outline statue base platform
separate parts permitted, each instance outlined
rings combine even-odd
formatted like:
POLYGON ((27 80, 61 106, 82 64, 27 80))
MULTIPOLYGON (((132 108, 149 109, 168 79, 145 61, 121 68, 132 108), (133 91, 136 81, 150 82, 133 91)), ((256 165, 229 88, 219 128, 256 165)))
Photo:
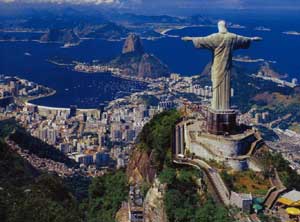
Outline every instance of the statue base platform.
POLYGON ((237 128, 236 120, 237 114, 235 110, 229 110, 221 111, 209 109, 208 111, 207 120, 207 129, 209 133, 216 135, 220 135, 233 134, 237 131, 238 126, 237 128))
POLYGON ((196 156, 208 161, 214 160, 220 163, 224 163, 228 167, 229 167, 235 171, 242 171, 250 169, 256 171, 262 170, 252 162, 251 157, 255 151, 257 149, 261 146, 263 142, 260 138, 256 137, 255 132, 250 130, 241 134, 229 135, 230 136, 216 135, 192 131, 190 132, 186 142, 189 152, 196 156))

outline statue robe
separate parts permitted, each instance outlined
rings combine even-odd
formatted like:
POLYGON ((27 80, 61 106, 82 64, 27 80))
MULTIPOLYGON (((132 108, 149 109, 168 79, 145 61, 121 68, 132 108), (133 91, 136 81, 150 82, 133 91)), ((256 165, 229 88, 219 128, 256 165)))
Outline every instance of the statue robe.
POLYGON ((211 71, 213 87, 213 96, 211 108, 214 110, 221 111, 229 110, 230 108, 231 86, 230 82, 231 78, 232 58, 232 54, 234 50, 239 49, 245 49, 249 47, 251 42, 251 38, 241 36, 231 33, 227 32, 225 33, 218 33, 210 35, 206 37, 198 37, 193 39, 194 46, 197 48, 203 48, 211 50, 213 53, 213 63, 211 71))

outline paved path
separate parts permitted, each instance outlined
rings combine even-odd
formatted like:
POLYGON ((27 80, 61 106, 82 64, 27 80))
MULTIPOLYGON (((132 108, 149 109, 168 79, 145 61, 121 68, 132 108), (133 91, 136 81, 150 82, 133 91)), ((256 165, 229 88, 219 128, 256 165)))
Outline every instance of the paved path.
POLYGON ((205 172, 215 191, 219 199, 224 205, 229 206, 230 204, 230 193, 217 170, 208 165, 207 163, 203 161, 198 159, 182 158, 177 158, 173 160, 174 163, 179 164, 191 166, 196 168, 205 172))

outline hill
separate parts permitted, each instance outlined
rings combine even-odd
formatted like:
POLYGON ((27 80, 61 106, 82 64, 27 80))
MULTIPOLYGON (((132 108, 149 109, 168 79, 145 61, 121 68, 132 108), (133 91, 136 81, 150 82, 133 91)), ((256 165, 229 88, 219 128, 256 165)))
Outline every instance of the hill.
POLYGON ((109 66, 119 68, 123 70, 123 74, 130 76, 134 76, 140 78, 157 78, 167 76, 169 76, 169 72, 168 67, 164 64, 155 56, 145 52, 141 41, 139 36, 134 34, 130 34, 125 41, 121 55, 114 59, 109 63, 109 66))
POLYGON ((26 161, 10 150, 7 144, 6 144, 1 137, 0 144, 0 182, 1 186, 0 193, 0 217, 2 222, 9 221, 16 222, 21 220, 26 222, 33 221, 81 221, 81 216, 78 210, 78 205, 74 197, 58 176, 42 173, 36 170, 26 161))
POLYGON ((48 32, 43 35, 42 36, 40 39, 41 42, 51 42, 62 43, 67 44, 65 43, 74 44, 79 43, 80 40, 78 36, 76 35, 72 29, 50 29, 48 32))
MULTIPOLYGON (((197 170, 187 167, 179 167, 172 163, 172 146, 174 139, 174 128, 177 122, 180 120, 181 116, 176 110, 167 111, 157 115, 148 123, 144 127, 138 138, 138 141, 127 168, 127 175, 129 182, 141 184, 146 193, 148 189, 153 183, 156 174, 159 181, 166 186, 166 191, 162 197, 163 207, 169 221, 187 222, 198 221, 210 221, 227 222, 231 221, 227 210, 213 201, 208 191, 203 186, 199 187, 199 181, 202 181, 203 177, 202 171, 197 170)), ((148 215, 145 217, 157 218, 157 215, 148 215)), ((162 221, 161 217, 158 221, 162 221)), ((154 198, 146 196, 149 198, 154 198)))
MULTIPOLYGON (((19 137, 16 142, 23 141, 19 144, 26 144, 26 148, 31 152, 35 152, 47 158, 62 158, 60 154, 56 153, 54 155, 52 148, 45 145, 38 147, 39 151, 36 150, 37 139, 27 134, 25 138, 23 134, 13 132, 21 130, 14 120, 10 119, 5 121, 0 121, 0 217, 2 222, 39 222, 43 221, 48 222, 56 221, 61 222, 67 222, 71 221, 78 222, 86 221, 91 222, 97 221, 114 222, 115 220, 116 211, 121 207, 122 201, 126 200, 128 193, 126 174, 122 171, 113 172, 101 177, 92 179, 77 177, 63 179, 54 174, 39 171, 32 166, 25 160, 11 149, 5 141, 6 137, 19 137), (78 192, 81 195, 77 196, 78 192)), ((67 160, 61 159, 61 161, 69 162, 67 160)))
POLYGON ((91 38, 108 39, 112 40, 126 37, 128 35, 129 31, 128 29, 120 25, 110 22, 108 22, 103 24, 97 25, 85 25, 76 27, 76 32, 80 37, 85 38, 91 38))

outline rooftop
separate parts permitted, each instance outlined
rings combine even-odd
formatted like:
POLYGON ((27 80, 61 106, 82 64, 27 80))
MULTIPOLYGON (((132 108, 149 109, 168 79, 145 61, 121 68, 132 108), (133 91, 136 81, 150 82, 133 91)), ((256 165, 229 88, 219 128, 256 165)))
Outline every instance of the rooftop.
POLYGON ((288 206, 297 206, 295 205, 299 206, 300 204, 300 192, 295 190, 293 190, 285 194, 281 197, 278 200, 278 202, 288 206))

